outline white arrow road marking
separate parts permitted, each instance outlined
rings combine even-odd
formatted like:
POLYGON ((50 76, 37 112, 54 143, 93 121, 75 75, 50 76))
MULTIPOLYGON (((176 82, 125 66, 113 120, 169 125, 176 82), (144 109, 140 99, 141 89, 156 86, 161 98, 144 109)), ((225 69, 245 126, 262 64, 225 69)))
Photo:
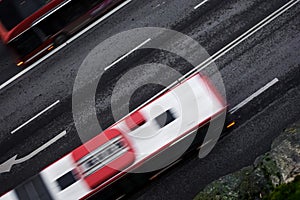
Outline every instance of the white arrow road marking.
POLYGON ((233 108, 229 111, 232 115, 234 113, 241 108, 251 101, 256 97, 258 96, 268 89, 279 81, 278 78, 274 78, 274 79, 258 90, 247 98, 233 108))
POLYGON ((11 169, 13 165, 19 164, 24 162, 32 158, 44 150, 57 141, 63 137, 67 134, 67 131, 65 130, 50 140, 46 143, 41 146, 29 154, 19 159, 16 159, 18 155, 16 155, 6 161, 0 165, 0 173, 10 172, 11 169))

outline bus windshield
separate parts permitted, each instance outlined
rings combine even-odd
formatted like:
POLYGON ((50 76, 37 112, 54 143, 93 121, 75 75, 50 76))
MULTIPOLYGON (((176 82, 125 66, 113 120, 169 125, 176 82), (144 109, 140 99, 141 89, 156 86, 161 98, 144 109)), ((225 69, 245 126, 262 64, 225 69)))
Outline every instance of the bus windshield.
POLYGON ((3 25, 8 31, 15 27, 17 25, 22 21, 28 17, 33 13, 49 2, 51 1, 49 0, 0 0, 0 18, 3 25))

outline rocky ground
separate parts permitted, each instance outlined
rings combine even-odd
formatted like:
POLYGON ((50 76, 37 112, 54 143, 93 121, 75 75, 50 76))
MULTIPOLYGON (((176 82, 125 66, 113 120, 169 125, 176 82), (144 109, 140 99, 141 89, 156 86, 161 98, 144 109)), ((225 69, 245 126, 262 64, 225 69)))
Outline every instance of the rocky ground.
POLYGON ((225 176, 209 184, 196 196, 194 200, 222 200, 261 199, 280 199, 281 190, 285 193, 284 199, 300 199, 300 120, 285 130, 280 136, 273 141, 271 148, 269 152, 257 158, 252 166, 245 167, 239 171, 233 173, 225 176))

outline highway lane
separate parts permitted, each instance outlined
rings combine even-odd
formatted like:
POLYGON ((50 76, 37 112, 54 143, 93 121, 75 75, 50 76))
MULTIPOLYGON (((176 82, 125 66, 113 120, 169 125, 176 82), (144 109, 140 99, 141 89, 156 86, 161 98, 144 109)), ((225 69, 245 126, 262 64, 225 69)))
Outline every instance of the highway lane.
POLYGON ((18 73, 22 70, 22 68, 18 68, 13 65, 12 56, 8 50, 4 45, 3 43, 0 43, 0 83, 2 83, 6 80, 18 73))
MULTIPOLYGON (((105 38, 113 34, 113 31, 118 32, 136 27, 148 26, 173 27, 177 30, 184 32, 184 26, 180 25, 176 28, 176 22, 185 21, 187 27, 191 28, 190 24, 204 14, 204 19, 201 18, 196 22, 201 25, 203 31, 199 32, 199 37, 195 38, 197 40, 205 38, 208 44, 204 46, 212 55, 215 46, 221 47, 227 42, 231 41, 254 23, 262 19, 274 10, 282 5, 286 1, 279 1, 271 5, 260 4, 261 1, 255 1, 248 3, 237 1, 230 1, 220 4, 212 0, 211 5, 208 3, 194 11, 195 2, 182 5, 178 2, 172 2, 170 6, 165 4, 154 8, 159 10, 153 15, 149 8, 159 4, 156 2, 151 2, 151 4, 142 4, 140 9, 133 9, 137 4, 129 4, 128 10, 122 9, 118 16, 114 15, 110 20, 110 23, 106 23, 93 30, 83 37, 45 62, 31 73, 22 77, 22 79, 12 87, 2 90, 0 96, 2 101, 0 103, 0 112, 3 113, 0 119, 1 125, 0 129, 1 137, 1 142, 3 145, 3 138, 7 139, 11 136, 10 132, 14 130, 17 126, 22 124, 44 109, 58 100, 63 100, 70 96, 77 70, 82 61, 88 52, 97 44, 105 38), (139 20, 124 22, 127 12, 133 17, 131 12, 127 11, 137 12, 135 18, 139 19, 139 16, 148 16, 152 19, 148 19, 144 17, 139 20), (188 5, 190 13, 183 14, 185 10, 179 15, 174 16, 172 13, 178 13, 180 8, 186 8, 188 5), (235 23, 241 15, 250 12, 252 14, 245 18, 241 18, 236 27, 230 25, 235 23), (228 29, 228 33, 224 34, 223 39, 219 35, 228 29), (256 13, 252 13, 252 9, 263 10, 256 13), (119 23, 122 17, 124 23, 119 23), (220 23, 220 19, 224 19, 224 22, 220 23), (216 36, 215 29, 219 30, 216 36), (231 30, 235 28, 239 31, 231 30), (249 21, 250 16, 253 20, 249 21), (207 25, 207 29, 203 27, 207 25), (168 13, 165 9, 168 8, 168 13)), ((190 29, 187 29, 186 33, 190 33, 190 29)))
MULTIPOLYGON (((269 35, 267 39, 263 39, 257 37, 251 41, 255 43, 247 47, 242 45, 235 51, 225 56, 224 59, 221 59, 216 63, 225 64, 229 67, 224 69, 229 79, 234 80, 238 79, 245 83, 249 82, 243 90, 254 91, 250 88, 261 79, 255 75, 259 73, 265 76, 276 76, 283 69, 289 68, 291 71, 279 79, 287 81, 273 87, 268 91, 236 113, 244 124, 235 130, 218 144, 210 155, 202 160, 195 158, 178 166, 178 167, 164 174, 150 185, 129 199, 136 199, 143 200, 156 198, 163 199, 192 199, 205 185, 218 178, 253 163, 256 157, 264 153, 269 150, 272 140, 288 125, 298 119, 300 115, 300 89, 299 80, 300 74, 299 51, 298 53, 300 36, 298 27, 299 15, 279 28, 274 24, 276 31, 269 35), (238 64, 240 73, 230 70, 238 64), (288 79, 295 79, 293 83, 288 83, 288 79), (290 88, 288 92, 283 92, 286 88, 290 88), (275 100, 271 103, 267 101, 275 100), (245 72, 244 76, 241 72, 245 72)), ((233 94, 241 92, 241 90, 239 82, 232 81, 236 84, 231 86, 232 95, 227 95, 228 99, 235 98, 233 94)), ((231 81, 225 82, 228 88, 231 81)))
MULTIPOLYGON (((59 99, 63 99, 71 94, 75 77, 79 66, 87 54, 94 46, 108 37, 125 30, 136 27, 145 26, 159 26, 163 27, 169 24, 175 23, 175 20, 185 16, 185 10, 180 10, 189 6, 191 11, 196 2, 185 3, 178 1, 170 1, 158 7, 155 7, 163 2, 155 1, 147 2, 135 1, 130 4, 115 16, 113 16, 109 19, 109 23, 104 22, 63 50, 36 68, 28 75, 26 75, 12 87, 1 91, 0 113, 4 113, 1 117, 0 121, 6 121, 1 127, 0 132, 4 134, 8 133, 15 128, 15 126, 31 118, 33 115, 59 99), (171 10, 168 12, 165 11, 167 7, 171 10), (179 14, 174 16, 171 11, 179 14), (29 104, 34 101, 34 106, 29 104), (6 101, 10 101, 8 106, 6 101), (153 10, 156 12, 153 16, 153 10), (22 116, 21 120, 18 116, 22 116)), ((1 135, 1 138, 7 136, 1 135)))
POLYGON ((278 19, 281 23, 272 23, 271 28, 275 31, 268 34, 265 28, 244 44, 237 47, 234 51, 229 53, 215 63, 219 66, 226 66, 221 72, 223 75, 229 103, 237 101, 239 102, 257 90, 257 84, 262 86, 274 77, 278 77, 279 81, 275 85, 235 113, 241 126, 220 142, 209 156, 202 160, 195 158, 188 162, 180 164, 174 169, 164 174, 149 186, 129 199, 151 199, 155 198, 164 199, 191 199, 207 184, 217 178, 246 166, 252 164, 255 158, 260 155, 269 150, 272 140, 289 124, 298 119, 300 112, 300 87, 299 83, 300 72, 299 53, 298 51, 300 42, 299 25, 299 14, 284 22, 278 19), (243 93, 239 98, 237 93, 243 93), (261 36, 267 33, 267 37, 261 36))
MULTIPOLYGON (((245 61, 248 61, 248 67, 252 63, 247 56, 243 59, 244 63, 240 61, 238 56, 250 46, 262 42, 258 39, 255 42, 251 41, 243 46, 238 50, 231 55, 229 54, 218 66, 222 66, 222 62, 227 64, 230 59, 237 57, 237 61, 229 67, 222 67, 222 73, 224 77, 227 88, 227 93, 229 90, 229 96, 233 98, 229 100, 230 105, 234 105, 249 95, 256 89, 258 89, 274 77, 273 75, 281 75, 280 79, 284 80, 286 79, 286 75, 289 71, 293 71, 295 69, 295 65, 290 65, 287 69, 281 70, 282 66, 277 64, 278 60, 271 56, 273 62, 276 63, 276 67, 270 71, 274 71, 272 72, 268 71, 269 67, 267 66, 263 66, 260 62, 256 63, 255 67, 250 72, 246 73, 247 66, 245 61), (253 86, 247 92, 244 88, 249 85, 253 86), (236 71, 234 79, 231 77, 232 71, 236 71), (234 90, 235 86, 239 86, 239 90, 234 90), (256 77, 257 76, 256 80, 253 84, 253 77, 256 77), (244 91, 239 94, 238 95, 237 91, 244 91), (245 67, 240 70, 240 66, 245 67), (261 72, 264 71, 263 75, 263 79, 261 72), (257 73, 253 73, 257 70, 257 73), (248 78, 244 76, 250 76, 248 78)), ((46 165, 49 161, 57 159, 55 157, 63 154, 63 151, 67 151, 77 145, 79 141, 72 135, 68 135, 67 138, 59 143, 54 147, 50 147, 49 152, 55 152, 46 158, 41 155, 35 159, 32 163, 39 160, 41 164, 40 166, 35 166, 30 164, 15 168, 14 170, 19 171, 14 174, 18 177, 18 173, 24 176, 19 178, 23 180, 33 172, 38 171, 41 167, 46 165), (29 172, 28 168, 29 168, 33 171, 29 172), (22 172, 27 171, 24 173, 22 172)), ((37 140, 33 138, 26 140, 26 144, 23 144, 22 147, 18 147, 7 154, 13 154, 13 152, 22 149, 28 149, 28 153, 30 151, 29 147, 33 147, 38 145, 37 143, 41 144, 48 139, 47 137, 51 138, 49 134, 54 134, 59 133, 61 128, 69 128, 69 126, 65 127, 64 121, 73 121, 69 120, 69 116, 63 116, 69 114, 63 113, 63 115, 56 118, 54 122, 39 130, 37 135, 42 135, 43 142, 39 136, 37 140)), ((283 17, 284 20, 279 20, 279 26, 285 23, 295 16, 292 15, 298 16, 294 9, 294 12, 290 11, 288 16, 283 17)), ((264 30, 261 35, 261 39, 269 36, 269 34, 273 33, 275 27, 269 28, 266 34, 264 30)), ((285 46, 284 50, 279 51, 273 50, 272 53, 277 52, 279 55, 287 49, 291 51, 291 55, 294 51, 290 46, 285 46)), ((292 25, 294 33, 298 34, 297 24, 294 19, 292 25)), ((284 30, 279 29, 279 33, 277 37, 282 36, 290 36, 283 31, 284 30)), ((274 44, 272 40, 268 43, 262 43, 261 46, 274 44)), ((261 55, 259 54, 257 55, 252 55, 253 60, 256 60, 261 55)), ((292 61, 298 63, 297 56, 294 55, 292 61)), ((289 44, 296 44, 295 41, 298 41, 296 36, 296 40, 291 40, 289 44)), ((271 53, 266 50, 266 54, 268 55, 271 53)), ((287 59, 280 59, 279 61, 283 60, 287 61, 287 59)), ((10 180, 7 177, 3 179, 10 180)), ((256 34, 256 38, 260 38, 256 34)), ((283 38, 283 43, 286 42, 283 38)), ((74 134, 74 131, 69 131, 74 134)), ((285 26, 283 29, 286 31, 285 26)), ((254 52, 258 52, 255 49, 254 52)), ((293 36, 295 34, 290 34, 293 36)), ((283 56, 287 54, 282 54, 283 56)), ((286 30, 290 31, 289 29, 286 30)))
MULTIPOLYGON (((110 23, 104 29, 105 31, 102 30, 102 26, 108 20, 105 20, 96 27, 101 33, 100 38, 98 34, 96 39, 100 41, 114 34, 127 29, 129 27, 138 27, 139 25, 144 26, 149 22, 157 26, 171 25, 178 20, 180 20, 193 11, 193 6, 198 4, 198 0, 188 1, 190 2, 170 1, 154 1, 148 2, 136 1, 138 0, 132 1, 128 0, 123 2, 129 2, 125 8, 121 11, 117 11, 115 14, 114 19, 109 18, 110 23), (152 15, 154 11, 155 15, 152 15)), ((12 56, 7 55, 7 52, 0 54, 0 62, 1 70, 9 71, 12 73, 5 73, 0 75, 0 82, 1 84, 9 79, 13 75, 20 71, 20 69, 16 68, 13 60, 12 56)), ((5 48, 2 44, 0 47, 0 52, 5 51, 5 48)))

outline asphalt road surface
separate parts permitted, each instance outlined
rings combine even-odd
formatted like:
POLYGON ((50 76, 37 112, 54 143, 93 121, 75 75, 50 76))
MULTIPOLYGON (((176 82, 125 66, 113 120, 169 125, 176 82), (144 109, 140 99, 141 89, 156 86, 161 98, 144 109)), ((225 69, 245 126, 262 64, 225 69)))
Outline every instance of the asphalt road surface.
MULTIPOLYGON (((17 154, 21 157, 26 155, 63 131, 67 130, 67 135, 36 156, 24 163, 13 166, 10 172, 0 174, 0 194, 11 189, 81 144, 74 125, 71 108, 71 99, 74 81, 78 70, 85 57, 95 46, 111 36, 123 31, 143 27, 160 27, 172 29, 184 33, 198 42, 212 55, 253 27, 289 1, 277 0, 270 2, 258 0, 250 1, 243 0, 237 1, 231 0, 227 1, 211 0, 196 8, 202 1, 140 1, 134 0, 119 11, 96 26, 64 48, 0 91, 0 149, 0 164, 17 154), (50 105, 55 105, 20 129, 16 129, 50 105)), ((270 83, 275 83, 231 115, 237 120, 237 126, 232 132, 220 141, 211 153, 205 159, 192 158, 175 166, 146 187, 129 198, 138 199, 190 199, 196 195, 199 190, 214 179, 252 163, 257 156, 267 151, 273 139, 289 124, 299 118, 300 110, 300 58, 299 54, 300 42, 300 5, 297 3, 220 57, 215 62, 222 76, 226 91, 227 102, 230 110, 270 83)), ((102 126, 107 127, 114 122, 110 110, 110 98, 114 84, 127 70, 144 63, 160 63, 167 64, 184 74, 193 67, 184 60, 165 52, 138 50, 107 71, 105 82, 99 86, 96 98, 96 106, 102 126)), ((0 80, 3 84, 22 69, 15 67, 6 49, 0 45, 0 80)), ((148 87, 139 91, 131 104, 132 109, 159 91, 160 87, 148 87)), ((139 76, 140 81, 148 80, 158 72, 150 68, 145 70, 145 74, 139 76)), ((131 77, 128 82, 133 80, 137 77, 131 77)), ((85 112, 86 118, 90 114, 85 112)))

